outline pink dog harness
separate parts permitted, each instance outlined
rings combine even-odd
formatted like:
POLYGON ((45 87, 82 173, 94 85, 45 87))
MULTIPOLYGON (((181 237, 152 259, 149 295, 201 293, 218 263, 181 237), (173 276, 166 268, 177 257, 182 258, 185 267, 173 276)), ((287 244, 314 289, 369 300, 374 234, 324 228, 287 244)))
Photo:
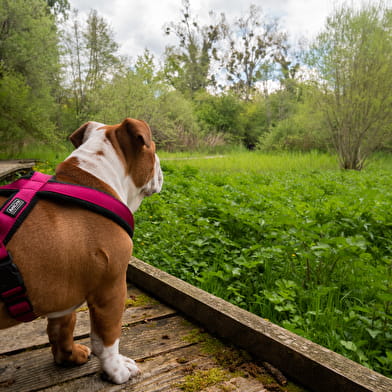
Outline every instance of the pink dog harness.
POLYGON ((8 185, 0 186, 0 195, 12 195, 0 208, 0 297, 4 302, 10 315, 18 321, 26 322, 31 321, 37 317, 27 296, 26 289, 19 269, 13 262, 11 256, 5 246, 20 225, 32 209, 39 198, 68 201, 73 202, 113 220, 128 232, 132 239, 134 228, 134 221, 132 213, 126 205, 112 196, 99 190, 83 186, 55 181, 52 176, 37 172, 34 172, 30 175, 22 178, 8 185))

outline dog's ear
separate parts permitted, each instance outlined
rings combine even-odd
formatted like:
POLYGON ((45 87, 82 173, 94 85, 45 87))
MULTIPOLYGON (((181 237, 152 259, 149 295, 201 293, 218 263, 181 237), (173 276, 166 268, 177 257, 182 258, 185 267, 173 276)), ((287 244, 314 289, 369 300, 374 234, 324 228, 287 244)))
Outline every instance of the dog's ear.
POLYGON ((131 174, 136 186, 141 187, 153 176, 155 157, 155 145, 152 139, 151 131, 148 125, 143 121, 134 119, 126 118, 122 123, 114 126, 106 126, 106 136, 122 158, 127 171, 131 174))
POLYGON ((70 135, 69 139, 73 144, 75 148, 78 148, 83 142, 85 132, 87 129, 89 125, 89 122, 88 122, 84 124, 70 135))
POLYGON ((121 124, 121 128, 125 129, 131 138, 137 142, 140 147, 147 146, 145 147, 150 148, 152 140, 151 132, 148 126, 144 121, 132 119, 127 117, 121 124))

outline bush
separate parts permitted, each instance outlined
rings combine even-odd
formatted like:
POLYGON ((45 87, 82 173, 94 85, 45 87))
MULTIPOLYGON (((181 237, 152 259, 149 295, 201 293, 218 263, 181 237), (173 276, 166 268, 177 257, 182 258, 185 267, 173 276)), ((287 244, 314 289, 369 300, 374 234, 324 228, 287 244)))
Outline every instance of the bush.
POLYGON ((265 134, 259 137, 257 146, 259 150, 269 151, 280 150, 309 151, 313 150, 328 151, 330 148, 330 139, 328 134, 323 127, 323 118, 321 113, 315 110, 307 104, 299 104, 297 112, 290 117, 280 121, 265 134))

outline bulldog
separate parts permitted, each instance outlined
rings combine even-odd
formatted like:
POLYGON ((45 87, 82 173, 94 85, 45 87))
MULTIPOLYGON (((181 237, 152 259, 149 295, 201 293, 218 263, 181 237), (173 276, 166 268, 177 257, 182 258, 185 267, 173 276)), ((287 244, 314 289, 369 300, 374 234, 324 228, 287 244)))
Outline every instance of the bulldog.
MULTIPOLYGON (((27 293, 36 315, 48 318, 47 331, 55 363, 82 365, 87 362, 92 351, 99 359, 102 369, 110 381, 119 384, 140 373, 135 361, 119 354, 119 344, 122 316, 127 292, 126 272, 132 251, 133 243, 125 230, 108 218, 70 203, 61 203, 41 198, 7 244, 7 248, 23 277, 27 293), (85 301, 88 305, 91 323, 91 348, 73 342, 73 334, 76 318, 75 310, 85 301)), ((132 213, 136 211, 144 197, 160 191, 163 183, 162 173, 149 126, 145 122, 133 119, 125 119, 121 124, 110 126, 95 122, 88 122, 75 131, 69 138, 76 148, 67 159, 56 167, 56 181, 77 184, 97 189, 110 194, 127 205, 132 213)), ((7 328, 19 323, 10 316, 0 299, 0 328, 7 328)), ((0 207, 5 201, 6 197, 0 197, 0 207)))

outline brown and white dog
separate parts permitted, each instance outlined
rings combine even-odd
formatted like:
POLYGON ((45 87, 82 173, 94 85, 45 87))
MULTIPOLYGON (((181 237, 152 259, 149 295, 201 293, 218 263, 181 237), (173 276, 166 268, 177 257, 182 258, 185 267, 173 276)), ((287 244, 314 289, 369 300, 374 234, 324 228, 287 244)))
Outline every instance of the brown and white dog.
MULTIPOLYGON (((82 364, 88 361, 90 348, 73 342, 73 333, 76 317, 75 310, 86 301, 89 308, 91 323, 91 342, 92 352, 99 357, 103 370, 112 382, 119 384, 140 373, 134 361, 119 354, 119 341, 121 330, 121 323, 127 289, 126 284, 126 272, 133 244, 126 231, 109 219, 72 204, 63 205, 46 200, 40 200, 6 246, 24 279, 27 292, 35 313, 48 319, 47 331, 55 361, 60 364, 82 364)), ((126 118, 121 124, 110 126, 94 122, 86 123, 72 134, 70 138, 76 149, 56 170, 56 180, 92 187, 110 193, 125 203, 134 214, 143 198, 161 190, 163 178, 150 129, 145 122, 126 118)), ((8 315, 3 303, 0 300, 0 328, 10 327, 18 323, 8 315)), ((0 206, 6 198, 0 197, 0 206)))

